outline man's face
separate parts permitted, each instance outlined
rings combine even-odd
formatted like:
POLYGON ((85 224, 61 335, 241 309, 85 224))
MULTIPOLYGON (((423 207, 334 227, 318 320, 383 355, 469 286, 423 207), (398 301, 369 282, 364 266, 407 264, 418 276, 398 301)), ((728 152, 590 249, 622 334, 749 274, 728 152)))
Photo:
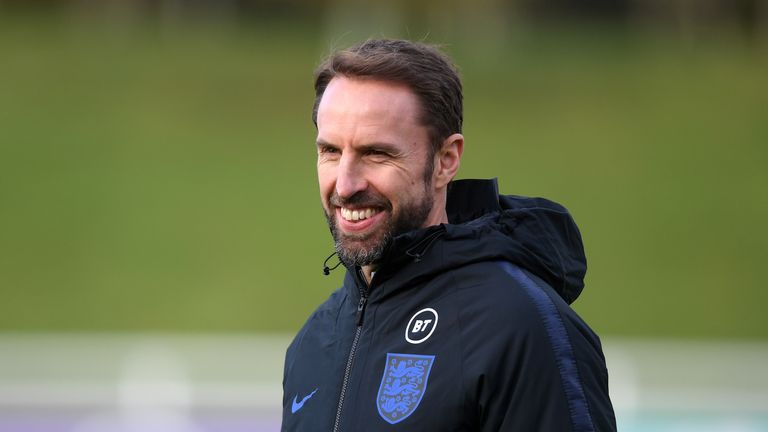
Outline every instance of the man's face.
POLYGON ((405 86, 376 80, 336 77, 327 86, 318 109, 317 122, 318 176, 323 207, 342 262, 348 265, 367 265, 377 262, 391 238, 405 232, 439 222, 435 215, 434 192, 430 178, 424 171, 433 164, 426 163, 430 155, 428 129, 418 122, 420 110, 418 98, 405 86))

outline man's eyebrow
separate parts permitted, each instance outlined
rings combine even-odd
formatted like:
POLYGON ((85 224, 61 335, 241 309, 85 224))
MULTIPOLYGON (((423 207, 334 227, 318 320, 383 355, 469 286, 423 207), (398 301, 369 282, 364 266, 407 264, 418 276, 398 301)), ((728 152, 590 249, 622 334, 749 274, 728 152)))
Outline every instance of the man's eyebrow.
POLYGON ((316 142, 316 146, 319 147, 331 147, 336 148, 337 146, 322 139, 317 139, 316 142))
POLYGON ((385 142, 373 142, 365 144, 359 146, 359 149, 363 151, 369 151, 371 150, 380 151, 391 154, 398 154, 402 152, 397 145, 385 142))
MULTIPOLYGON (((398 154, 402 152, 397 145, 390 143, 377 141, 356 146, 355 146, 358 151, 369 151, 373 150, 380 151, 392 154, 398 154)), ((316 145, 318 148, 327 147, 334 148, 338 148, 338 146, 330 142, 324 140, 321 138, 316 140, 316 145)))

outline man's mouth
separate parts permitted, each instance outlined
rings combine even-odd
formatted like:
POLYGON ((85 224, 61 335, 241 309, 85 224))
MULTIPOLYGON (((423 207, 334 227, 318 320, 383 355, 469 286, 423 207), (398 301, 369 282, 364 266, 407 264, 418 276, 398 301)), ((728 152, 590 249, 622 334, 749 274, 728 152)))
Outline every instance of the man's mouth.
POLYGON ((368 208, 352 209, 341 207, 340 209, 340 213, 343 219, 347 221, 359 221, 367 219, 377 214, 380 210, 373 208, 368 208))

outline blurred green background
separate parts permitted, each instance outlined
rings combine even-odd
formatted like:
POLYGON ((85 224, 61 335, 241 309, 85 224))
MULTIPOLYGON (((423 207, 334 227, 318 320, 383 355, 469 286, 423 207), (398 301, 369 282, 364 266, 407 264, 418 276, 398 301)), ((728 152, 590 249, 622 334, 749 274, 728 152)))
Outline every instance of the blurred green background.
POLYGON ((498 177, 504 193, 544 196, 567 205, 582 229, 589 262, 586 290, 573 306, 601 335, 768 339, 768 288, 762 270, 768 252, 768 22, 764 2, 593 1, 580 8, 553 1, 548 9, 529 2, 395 2, 386 7, 339 1, 293 2, 36 2, 34 9, 17 2, 0 2, 0 331, 294 331, 342 280, 341 269, 324 278, 320 269, 333 248, 321 210, 315 172, 314 128, 310 119, 313 69, 332 48, 344 47, 368 37, 405 37, 443 45, 461 67, 465 89, 465 153, 459 178, 498 177), (598 7, 616 3, 626 8, 598 7))

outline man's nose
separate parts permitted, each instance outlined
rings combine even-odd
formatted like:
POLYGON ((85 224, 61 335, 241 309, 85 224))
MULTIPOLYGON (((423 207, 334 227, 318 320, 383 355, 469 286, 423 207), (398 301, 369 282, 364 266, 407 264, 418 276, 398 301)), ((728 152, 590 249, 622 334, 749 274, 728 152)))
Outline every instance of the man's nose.
POLYGON ((336 192, 340 198, 345 199, 352 197, 353 195, 366 189, 368 185, 364 175, 364 171, 360 162, 354 157, 343 155, 338 166, 338 170, 336 182, 336 192))

